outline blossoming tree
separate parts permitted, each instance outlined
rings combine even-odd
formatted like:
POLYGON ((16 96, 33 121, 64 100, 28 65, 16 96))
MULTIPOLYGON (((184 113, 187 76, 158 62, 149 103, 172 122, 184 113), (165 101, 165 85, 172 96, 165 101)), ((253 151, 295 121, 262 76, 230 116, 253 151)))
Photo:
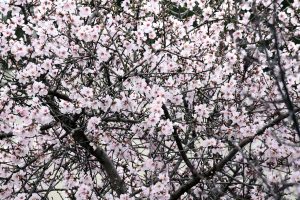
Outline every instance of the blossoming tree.
POLYGON ((12 0, 0 2, 0 59, 1 63, 0 82, 0 199, 51 199, 55 193, 55 199, 171 199, 290 199, 298 194, 300 158, 299 96, 300 70, 299 53, 300 37, 300 1, 276 0, 228 0, 220 1, 198 0, 101 0, 97 1, 63 0, 12 0))

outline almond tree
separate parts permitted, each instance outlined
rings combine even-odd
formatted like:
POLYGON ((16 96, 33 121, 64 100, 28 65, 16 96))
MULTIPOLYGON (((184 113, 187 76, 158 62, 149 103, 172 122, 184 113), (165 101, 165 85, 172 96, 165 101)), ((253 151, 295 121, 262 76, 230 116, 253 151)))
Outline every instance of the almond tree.
POLYGON ((299 87, 300 79, 299 55, 300 39, 300 1, 276 0, 220 1, 196 0, 115 0, 90 1, 60 0, 11 0, 0 2, 0 59, 1 63, 0 82, 0 199, 32 200, 57 198, 66 199, 171 199, 291 199, 299 195, 300 167, 299 87))

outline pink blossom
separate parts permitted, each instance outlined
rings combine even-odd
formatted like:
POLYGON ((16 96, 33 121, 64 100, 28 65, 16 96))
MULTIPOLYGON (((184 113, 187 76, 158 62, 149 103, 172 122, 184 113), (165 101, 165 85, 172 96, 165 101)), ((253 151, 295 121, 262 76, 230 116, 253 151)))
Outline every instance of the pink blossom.
POLYGON ((82 17, 88 17, 91 13, 91 8, 89 7, 83 7, 79 8, 79 15, 82 17))
POLYGON ((89 131, 93 131, 97 128, 95 127, 98 126, 100 124, 101 120, 101 119, 96 117, 93 117, 89 119, 87 126, 87 130, 89 131))
POLYGON ((172 134, 173 132, 174 131, 172 122, 170 120, 166 120, 166 121, 161 120, 159 124, 160 127, 161 125, 161 134, 163 135, 167 135, 167 136, 172 134))
POLYGON ((104 47, 100 47, 98 48, 97 49, 97 55, 100 61, 103 62, 109 61, 108 60, 110 56, 110 54, 107 49, 103 48, 104 47))
POLYGON ((201 142, 201 146, 206 147, 212 147, 216 146, 217 142, 214 138, 209 138, 211 139, 207 139, 201 142))

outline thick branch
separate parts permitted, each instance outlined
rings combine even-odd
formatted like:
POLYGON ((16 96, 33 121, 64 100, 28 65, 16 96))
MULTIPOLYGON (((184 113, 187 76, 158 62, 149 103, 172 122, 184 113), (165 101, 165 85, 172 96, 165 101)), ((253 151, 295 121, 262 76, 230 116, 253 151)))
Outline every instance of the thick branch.
POLYGON ((0 140, 7 138, 9 138, 13 136, 13 134, 11 133, 0 133, 0 140))
POLYGON ((84 133, 84 128, 78 128, 77 125, 75 117, 72 119, 69 117, 64 116, 60 111, 53 98, 49 97, 46 101, 48 105, 51 109, 51 113, 52 115, 56 120, 57 121, 61 123, 62 127, 67 133, 71 133, 74 140, 91 154, 96 157, 98 161, 99 161, 108 177, 112 190, 114 190, 119 195, 126 193, 126 188, 125 184, 119 175, 113 163, 108 156, 104 150, 98 147, 94 148, 91 146, 90 142, 84 133))
POLYGON ((104 150, 98 147, 94 148, 90 145, 90 142, 82 130, 83 129, 76 129, 78 130, 74 131, 73 136, 74 140, 78 143, 94 156, 96 157, 99 162, 100 162, 110 181, 111 186, 113 190, 117 192, 118 196, 124 193, 126 193, 126 188, 125 184, 119 175, 113 163, 108 156, 104 150))

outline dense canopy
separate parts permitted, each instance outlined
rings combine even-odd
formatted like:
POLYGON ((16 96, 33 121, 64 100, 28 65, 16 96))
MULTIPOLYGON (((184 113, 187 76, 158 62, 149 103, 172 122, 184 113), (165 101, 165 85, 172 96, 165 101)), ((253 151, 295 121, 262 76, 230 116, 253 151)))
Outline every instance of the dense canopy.
POLYGON ((30 200, 47 199, 74 199, 78 200, 115 199, 127 200, 140 199, 162 200, 189 199, 292 199, 300 194, 300 131, 299 122, 300 100, 300 64, 299 60, 300 34, 300 0, 294 0, 215 0, 101 0, 97 1, 63 0, 12 0, 0 2, 0 86, 0 199, 30 200))

